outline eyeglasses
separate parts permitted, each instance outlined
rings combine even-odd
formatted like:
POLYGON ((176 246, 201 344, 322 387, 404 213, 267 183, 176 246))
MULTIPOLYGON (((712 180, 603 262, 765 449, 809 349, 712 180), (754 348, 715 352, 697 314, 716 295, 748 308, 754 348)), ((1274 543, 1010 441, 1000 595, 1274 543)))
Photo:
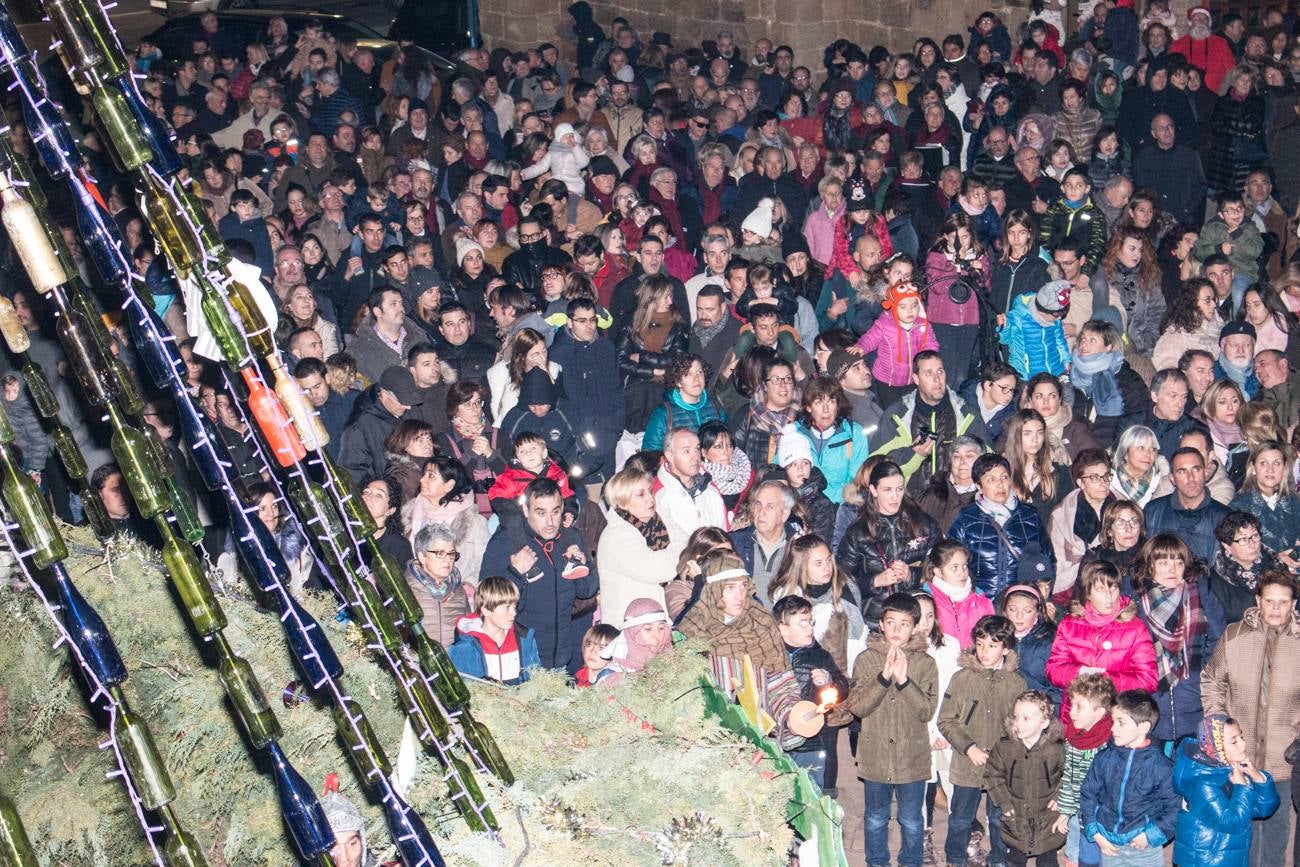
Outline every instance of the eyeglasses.
POLYGON ((576 325, 591 325, 597 323, 597 318, 592 316, 586 317, 573 317, 569 320, 576 325))
POLYGON ((771 377, 766 380, 767 383, 775 385, 792 385, 794 381, 792 376, 784 376, 780 377, 771 377))
POLYGON ((545 233, 542 232, 534 232, 536 233, 520 234, 520 241, 526 243, 534 242, 541 239, 545 233))
POLYGON ((1135 518, 1117 518, 1113 523, 1114 528, 1133 530, 1141 528, 1141 522, 1135 518))
POLYGON ((1096 484, 1099 483, 1104 483, 1109 484, 1113 477, 1113 473, 1107 473, 1101 474, 1089 474, 1081 476, 1082 481, 1096 484))
POLYGON ((484 403, 481 397, 475 397, 468 400, 464 401, 462 405, 471 406, 477 406, 481 407, 484 403))
POLYGON ((434 549, 430 549, 424 552, 440 560, 449 560, 455 563, 460 558, 460 554, 454 550, 450 551, 438 550, 434 549))
POLYGON ((434 436, 429 431, 416 434, 413 438, 414 441, 419 442, 423 441, 432 442, 434 436))
POLYGON ((1236 544, 1246 545, 1259 543, 1261 540, 1261 536, 1258 532, 1249 534, 1238 536, 1233 539, 1233 543, 1236 544))

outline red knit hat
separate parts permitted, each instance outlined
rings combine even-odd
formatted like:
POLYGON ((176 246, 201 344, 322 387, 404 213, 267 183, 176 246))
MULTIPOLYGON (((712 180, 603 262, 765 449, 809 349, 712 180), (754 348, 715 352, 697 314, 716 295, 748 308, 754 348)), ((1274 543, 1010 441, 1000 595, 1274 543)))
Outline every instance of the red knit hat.
POLYGON ((882 308, 894 312, 901 301, 912 297, 920 299, 920 294, 915 284, 908 282, 898 282, 889 287, 882 302, 882 308))

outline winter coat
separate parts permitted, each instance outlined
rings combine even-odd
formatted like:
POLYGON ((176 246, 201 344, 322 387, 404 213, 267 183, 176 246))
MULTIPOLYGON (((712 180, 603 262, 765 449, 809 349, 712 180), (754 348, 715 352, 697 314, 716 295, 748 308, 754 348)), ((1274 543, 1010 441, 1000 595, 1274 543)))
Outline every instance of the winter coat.
POLYGON ((968 650, 973 644, 972 634, 975 624, 984 616, 994 614, 993 604, 989 599, 973 589, 961 602, 954 602, 941 586, 932 581, 926 584, 926 589, 933 598, 937 621, 942 632, 957 642, 962 650, 968 650))
POLYGON ((358 327, 357 333, 347 341, 346 350, 357 361, 357 371, 372 383, 376 383, 387 368, 394 366, 405 365, 408 351, 413 347, 424 340, 424 331, 416 322, 408 317, 405 323, 399 350, 394 350, 390 344, 377 334, 373 320, 368 317, 358 327))
POLYGON ((1028 504, 1018 503, 1010 518, 1000 529, 994 519, 984 512, 976 502, 962 509, 949 530, 948 537, 962 543, 970 553, 972 562, 971 574, 973 586, 990 599, 996 598, 1007 586, 1016 583, 1018 565, 1031 544, 1047 554, 1046 537, 1036 510, 1028 504))
POLYGON ((670 473, 665 465, 660 465, 654 484, 656 511, 667 527, 671 539, 684 545, 695 530, 703 526, 712 526, 727 529, 730 522, 722 494, 706 475, 697 485, 688 490, 682 482, 670 473))
MULTIPOLYGON (((543 415, 539 417, 530 409, 526 399, 509 411, 500 423, 501 451, 508 457, 513 455, 513 442, 522 433, 531 432, 540 435, 545 441, 550 454, 567 466, 573 466, 578 459, 580 453, 576 430, 566 414, 553 406, 543 415)), ((527 396, 527 382, 523 390, 527 396)))
POLYGON ((542 666, 561 670, 569 665, 574 642, 570 633, 574 627, 570 614, 576 599, 589 599, 597 594, 599 583, 596 564, 587 557, 588 575, 578 579, 564 579, 565 552, 571 544, 584 548, 575 528, 562 528, 555 539, 542 541, 529 531, 527 545, 536 556, 537 564, 529 575, 519 575, 509 561, 520 547, 506 528, 498 529, 489 542, 483 558, 481 574, 508 577, 520 590, 517 620, 518 627, 535 632, 542 666))
POLYGON ((1092 416, 1095 411, 1090 395, 1075 386, 1075 401, 1072 412, 1075 420, 1089 426, 1092 434, 1098 445, 1107 449, 1111 448, 1123 430, 1133 424, 1139 423, 1150 407, 1150 391, 1147 385, 1127 362, 1123 362, 1115 375, 1116 382, 1122 401, 1121 416, 1092 416))
POLYGON ((1002 666, 997 669, 984 669, 970 649, 960 655, 959 669, 950 681, 941 702, 937 726, 941 734, 952 746, 950 778, 953 785, 975 788, 983 786, 984 770, 975 765, 966 753, 970 747, 977 746, 986 752, 990 752, 1003 734, 1006 718, 1011 714, 1015 699, 1027 688, 1017 669, 1017 657, 1014 651, 1006 653, 1002 666))
POLYGON ((23 460, 23 469, 29 472, 42 472, 46 466, 52 449, 52 440, 43 427, 23 374, 15 373, 20 383, 20 393, 15 401, 3 400, 4 410, 15 433, 15 443, 21 451, 23 460))
POLYGON ((1183 798, 1184 806, 1178 813, 1173 856, 1179 867, 1227 867, 1247 864, 1252 836, 1252 820, 1268 818, 1279 806, 1279 799, 1272 777, 1266 770, 1264 782, 1256 783, 1248 778, 1243 786, 1230 782, 1231 765, 1212 765, 1199 758, 1195 739, 1182 744, 1177 756, 1173 773, 1173 784, 1176 792, 1183 798))
POLYGON ((1205 714, 1226 714, 1238 721, 1255 764, 1281 781, 1292 779, 1292 767, 1285 759, 1286 748, 1296 737, 1296 726, 1300 716, 1300 679, 1294 675, 1300 667, 1300 619, 1293 613, 1288 624, 1275 633, 1263 624, 1258 607, 1247 610, 1241 621, 1228 626, 1201 675, 1201 698, 1205 714))
POLYGON ((601 567, 600 584, 601 621, 617 628, 622 626, 626 609, 635 599, 646 598, 665 606, 663 585, 675 577, 678 559, 684 546, 684 539, 671 540, 663 550, 652 550, 640 532, 612 508, 606 515, 608 523, 600 536, 595 556, 601 567))
POLYGON ((1145 746, 1130 749, 1110 745, 1097 754, 1081 788, 1080 827, 1089 839, 1100 833, 1117 846, 1125 844, 1143 833, 1153 848, 1160 848, 1173 837, 1180 800, 1172 785, 1172 764, 1157 744, 1150 742, 1145 746))
POLYGON ((1005 315, 1009 312, 1012 304, 1018 297, 1027 293, 1034 293, 1051 279, 1046 264, 1039 254, 1037 248, 1033 248, 1026 256, 1017 261, 999 258, 993 262, 990 280, 990 299, 997 313, 1005 315))
POLYGON ((907 536, 898 533, 899 515, 880 517, 884 532, 877 537, 875 527, 867 528, 860 519, 854 522, 844 534, 838 546, 837 559, 844 572, 856 582, 862 597, 862 608, 865 621, 874 628, 879 624, 883 602, 893 592, 907 592, 920 588, 924 582, 925 557, 941 535, 930 516, 917 512, 920 521, 914 533, 907 536), (894 561, 902 561, 909 566, 909 577, 905 582, 878 587, 874 580, 894 561))
POLYGON ((1270 507, 1262 494, 1255 490, 1243 490, 1234 497, 1229 505, 1229 509, 1244 511, 1255 516, 1260 522, 1263 547, 1276 552, 1283 552, 1295 546, 1300 539, 1300 496, 1283 492, 1279 498, 1276 507, 1270 507))
MULTIPOLYGON (((831 682, 842 702, 849 694, 851 685, 831 654, 815 640, 811 645, 795 648, 786 645, 787 653, 803 700, 820 703, 820 691, 825 687, 818 687, 812 681, 813 669, 823 669, 830 677, 831 682)), ((826 749, 826 739, 838 737, 838 730, 827 726, 816 736, 809 739, 793 752, 809 752, 826 749)))
POLYGON ((999 333, 999 341, 1006 346, 1008 362, 1016 371, 1022 380, 1027 380, 1038 373, 1045 372, 1058 376, 1065 372, 1071 357, 1063 326, 1060 320, 1055 320, 1049 325, 1044 325, 1036 319, 1033 312, 1036 296, 1025 294, 1014 299, 1007 314, 1005 326, 999 333))
POLYGON ((1092 274, 1103 257, 1106 247, 1107 232, 1106 219, 1090 195, 1088 199, 1080 208, 1070 208, 1063 198, 1056 198, 1049 203, 1047 212, 1041 215, 1039 242, 1045 249, 1054 250, 1065 239, 1078 236, 1083 243, 1086 257, 1084 268, 1086 273, 1092 274))
POLYGON ((941 533, 946 535, 961 509, 974 502, 976 492, 959 493, 953 483, 949 474, 945 472, 941 478, 930 480, 917 497, 917 505, 928 515, 934 519, 941 533))
POLYGON ((1107 183, 1119 175, 1129 176, 1131 172, 1128 159, 1124 154, 1122 145, 1120 149, 1108 157, 1099 151, 1093 151, 1087 166, 1091 188, 1097 191, 1104 190, 1107 183))
POLYGON ((814 467, 824 476, 826 484, 824 490, 828 500, 837 505, 844 503, 844 487, 851 483, 859 468, 866 460, 870 453, 867 433, 856 421, 844 420, 836 424, 827 431, 816 431, 804 422, 796 422, 791 430, 783 431, 782 436, 801 435, 809 442, 813 456, 814 467))
POLYGON ((407 583, 423 611, 422 625, 426 633, 445 648, 450 647, 456 638, 456 622, 469 613, 470 608, 467 596, 458 570, 453 570, 447 581, 447 589, 439 594, 424 578, 422 570, 413 562, 406 565, 405 576, 407 583))
POLYGON ((1235 230, 1230 231, 1225 223, 1217 217, 1204 224, 1191 252, 1197 260, 1202 262, 1211 255, 1221 254, 1223 243, 1232 243, 1232 253, 1227 257, 1236 274, 1248 277, 1253 281, 1259 277, 1259 259, 1264 249, 1264 239, 1259 230, 1251 220, 1247 219, 1235 230))
POLYGON ((782 433, 793 421, 797 413, 796 407, 792 405, 782 412, 784 419, 778 428, 776 421, 770 426, 760 424, 756 419, 761 416, 767 416, 772 414, 766 407, 762 389, 754 396, 747 411, 741 414, 739 418, 733 417, 733 445, 745 451, 753 467, 757 468, 776 461, 782 433))
POLYGON ((677 388, 668 391, 662 404, 652 411, 647 422, 641 445, 642 451, 661 451, 664 447, 667 433, 678 428, 685 428, 697 431, 708 421, 727 421, 726 411, 718 400, 705 390, 696 403, 688 403, 677 388))
POLYGON ((1088 622, 1082 608, 1078 607, 1058 624, 1046 667, 1047 678, 1060 689, 1068 686, 1085 666, 1102 668, 1118 690, 1139 689, 1154 693, 1157 683, 1157 674, 1154 644, 1146 625, 1138 618, 1136 606, 1121 596, 1119 613, 1109 619, 1094 617, 1102 622, 1098 626, 1088 622))
POLYGON ((1019 738, 1007 733, 994 745, 984 770, 983 781, 991 799, 1002 811, 1002 839, 1005 844, 1027 855, 1039 855, 1057 850, 1064 844, 1066 834, 1053 831, 1053 826, 1059 814, 1047 806, 1055 799, 1064 770, 1064 750, 1060 721, 1053 719, 1033 747, 1027 748, 1019 738))
POLYGON ((902 784, 927 780, 931 773, 930 741, 928 737, 928 726, 938 704, 937 684, 938 672, 934 660, 927 655, 925 637, 915 633, 904 647, 907 660, 907 680, 902 686, 880 677, 889 647, 880 633, 874 632, 868 637, 867 648, 857 657, 853 672, 853 685, 844 707, 863 720, 857 747, 857 767, 859 777, 867 781, 892 784, 902 784))
MULTIPOLYGON (((899 465, 913 488, 926 484, 932 476, 947 470, 945 449, 935 448, 927 458, 912 451, 919 427, 924 424, 934 431, 937 427, 930 422, 939 411, 938 407, 932 409, 920 401, 916 390, 910 390, 900 399, 886 409, 880 425, 871 442, 871 454, 885 454, 899 465), (918 401, 922 409, 918 415, 918 401), (912 477, 920 475, 914 483, 912 477)), ((949 408, 956 418, 954 436, 966 434, 978 437, 985 442, 990 442, 991 438, 981 419, 951 387, 946 394, 949 408)))
POLYGON ((1250 567, 1243 566, 1227 555, 1221 547, 1212 560, 1209 581, 1210 589, 1222 608, 1226 624, 1232 624, 1241 621, 1246 611, 1256 605, 1256 594, 1253 586, 1264 571, 1282 568, 1277 559, 1265 546, 1260 556, 1250 567))
MULTIPOLYGON (((1203 717, 1200 682, 1202 671, 1225 628, 1224 614, 1218 599, 1210 590, 1208 579, 1201 577, 1198 582, 1198 597, 1206 623, 1186 649, 1189 662, 1187 675, 1169 690, 1160 682, 1152 693, 1161 713, 1152 731, 1152 736, 1160 740, 1177 740, 1195 733, 1203 717)), ((1139 601, 1138 609, 1139 615, 1146 623, 1146 613, 1139 601)))
POLYGON ((1266 132, 1265 99, 1261 93, 1254 91, 1244 100, 1238 100, 1228 95, 1217 101, 1210 119, 1210 146, 1205 168, 1207 181, 1211 189, 1224 190, 1239 190, 1250 170, 1268 162, 1265 136, 1266 132))
POLYGON ((1152 363, 1156 370, 1176 367, 1179 360, 1186 351, 1194 349, 1207 351, 1216 357, 1220 351, 1219 342, 1219 334, 1224 324, 1217 316, 1214 320, 1204 321, 1194 332, 1187 332, 1171 327, 1166 329, 1156 341, 1151 357, 1152 363))
POLYGON ((412 541, 422 528, 431 524, 442 524, 452 532, 459 557, 457 563, 459 574, 469 584, 476 585, 480 579, 483 555, 490 536, 486 519, 476 510, 474 497, 467 493, 447 504, 435 505, 424 497, 416 496, 403 506, 401 513, 405 537, 412 541))
POLYGON ((589 436, 583 470, 589 479, 594 472, 601 473, 594 481, 614 474, 614 451, 622 431, 625 414, 624 395, 617 372, 616 350, 611 341, 600 335, 590 342, 578 341, 565 328, 556 337, 550 349, 550 359, 561 366, 560 377, 557 383, 558 407, 575 427, 575 431, 585 439, 589 436), (598 461, 599 467, 586 465, 598 461))
POLYGON ((1076 488, 1068 493, 1054 509, 1047 523, 1048 533, 1056 563, 1056 571, 1053 593, 1071 587, 1075 583, 1084 555, 1088 549, 1097 543, 1098 537, 1083 540, 1077 536, 1074 529, 1082 491, 1076 488))
POLYGON ((352 416, 344 429, 339 448, 339 464, 357 480, 373 477, 382 477, 386 464, 383 442, 396 426, 398 419, 380 404, 377 398, 378 385, 368 388, 357 400, 352 416))
POLYGON ((1204 561, 1209 562, 1220 547, 1214 533, 1215 529, 1228 513, 1228 509, 1210 496, 1207 491, 1200 505, 1189 510, 1179 506, 1177 493, 1155 498, 1144 508, 1148 538, 1166 532, 1177 534, 1191 549, 1194 555, 1204 561))
POLYGON ((1206 192, 1206 182, 1199 153, 1188 146, 1176 143, 1171 149, 1165 150, 1155 145, 1144 148, 1133 159, 1132 179, 1135 187, 1153 189, 1158 195, 1161 209, 1181 222, 1196 225, 1203 221, 1206 192))
POLYGON ((927 311, 932 322, 947 325, 978 325, 980 321, 980 303, 974 292, 969 293, 966 301, 957 304, 949 294, 950 288, 960 276, 972 283, 978 283, 974 288, 980 291, 986 291, 991 268, 987 256, 981 255, 978 260, 982 267, 978 270, 968 269, 963 261, 960 271, 950 256, 937 250, 932 250, 926 258, 925 270, 929 288, 927 299, 927 311))
POLYGON ((1162 289, 1159 284, 1142 288, 1139 283, 1140 276, 1138 271, 1130 271, 1117 261, 1113 266, 1113 273, 1099 267, 1090 280, 1094 296, 1093 305, 1094 311, 1108 305, 1124 310, 1125 322, 1124 334, 1139 354, 1147 355, 1153 350, 1161 334, 1160 329, 1167 309, 1162 289))
POLYGON ((803 506, 807 516, 807 530, 827 540, 833 534, 837 513, 837 506, 824 494, 827 486, 824 474, 814 465, 808 479, 795 490, 796 496, 803 506))
POLYGON ((914 356, 924 350, 938 350, 939 346, 929 320, 922 316, 915 320, 910 329, 903 329, 892 315, 880 315, 855 345, 861 349, 864 358, 874 353, 871 369, 873 378, 896 388, 907 386, 911 381, 911 366, 914 356))
POLYGON ((1054 706, 1060 706, 1062 699, 1062 689, 1054 685, 1048 677, 1046 670, 1048 660, 1055 637, 1055 629, 1051 623, 1040 620, 1027 635, 1018 640, 1016 649, 1019 657, 1019 669, 1021 676, 1025 678, 1028 689, 1042 692, 1050 697, 1054 706))
POLYGON ((521 179, 530 180, 549 171, 553 179, 563 181, 571 195, 581 197, 585 195, 585 185, 581 172, 590 163, 590 158, 581 144, 571 146, 556 142, 552 142, 541 159, 521 171, 521 179))
MULTIPOLYGON (((1063 108, 1054 115, 1054 138, 1067 140, 1073 147, 1076 157, 1080 163, 1086 163, 1091 159, 1094 139, 1102 124, 1101 113, 1096 109, 1085 105, 1073 113, 1063 108)), ((1101 188, 1094 185, 1093 189, 1100 192, 1101 188)))
MULTIPOLYGON (((490 656, 485 650, 477 629, 482 626, 478 615, 463 618, 459 623, 455 642, 447 648, 449 657, 458 672, 472 677, 501 680, 500 658, 495 650, 490 656)), ((518 677, 502 680, 505 684, 514 685, 529 680, 529 669, 543 667, 534 630, 519 627, 517 623, 512 631, 517 644, 518 660, 520 671, 518 677)))

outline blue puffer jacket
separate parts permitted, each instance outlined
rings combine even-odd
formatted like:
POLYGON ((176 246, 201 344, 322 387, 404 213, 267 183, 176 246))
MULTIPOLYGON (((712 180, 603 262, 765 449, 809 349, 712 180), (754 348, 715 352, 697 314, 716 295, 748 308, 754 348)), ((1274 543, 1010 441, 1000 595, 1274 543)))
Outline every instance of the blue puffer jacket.
MULTIPOLYGON (((1206 622, 1206 629, 1200 631, 1186 649, 1189 662, 1190 674, 1168 691, 1161 682, 1153 694, 1160 711, 1159 718, 1152 731, 1152 737, 1161 740, 1174 740, 1195 734, 1203 716, 1201 697, 1201 669, 1207 664, 1214 649, 1226 626, 1226 620, 1222 605, 1210 589, 1207 577, 1202 577, 1198 582, 1198 597, 1206 622)), ((1139 597, 1138 602, 1138 616, 1150 627, 1146 610, 1139 597)))
POLYGON ((1152 848, 1160 848, 1173 837, 1182 800, 1173 788, 1171 762, 1153 741, 1146 746, 1133 749, 1109 745, 1098 753, 1088 771, 1081 789, 1080 823, 1087 838, 1091 838, 1100 833, 1117 846, 1126 844, 1144 832, 1152 848))
POLYGON ((1046 673, 1046 665, 1055 637, 1055 630, 1051 625, 1040 620, 1028 634, 1017 642, 1016 651, 1019 657, 1019 672, 1026 681, 1027 689, 1042 692, 1052 700, 1054 707, 1059 708, 1062 696, 1062 690, 1051 683, 1046 673))
POLYGON ((1279 798, 1271 775, 1264 771, 1265 782, 1236 785, 1229 783, 1231 767, 1211 765, 1196 757, 1196 741, 1188 741, 1180 751, 1173 772, 1173 787, 1186 803, 1177 815, 1177 831, 1174 843, 1174 862, 1181 867, 1226 867, 1246 864, 1252 839, 1252 820, 1266 818, 1279 807, 1279 798))
POLYGON ((642 443, 642 451, 659 451, 663 449, 667 431, 677 428, 688 428, 698 431, 703 424, 713 420, 728 422, 727 414, 722 405, 705 390, 698 403, 687 403, 677 388, 668 391, 662 404, 652 410, 647 421, 642 443))
POLYGON ((978 503, 971 503, 959 512, 949 531, 949 538, 961 542, 970 553, 972 579, 974 587, 987 597, 995 600, 1006 587, 1016 582, 1018 565, 1022 554, 1032 545, 1050 558, 1052 549, 1046 542, 1038 514, 1032 506, 1020 502, 1001 532, 992 518, 980 509, 978 503), (1008 545, 1006 539, 1016 548, 1014 552, 1008 545))
POLYGON ((825 433, 814 431, 803 422, 797 422, 794 426, 795 431, 807 439, 810 445, 814 466, 822 472, 826 480, 825 494, 836 506, 844 502, 844 488, 854 477, 857 471, 869 455, 868 436, 861 425, 851 420, 843 420, 825 433))

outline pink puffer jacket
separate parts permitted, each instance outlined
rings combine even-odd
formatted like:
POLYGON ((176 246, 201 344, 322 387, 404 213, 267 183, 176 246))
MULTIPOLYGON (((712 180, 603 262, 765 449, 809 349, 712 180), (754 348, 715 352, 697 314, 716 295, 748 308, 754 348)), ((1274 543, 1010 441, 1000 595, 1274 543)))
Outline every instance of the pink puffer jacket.
POLYGON ((960 602, 954 602, 936 583, 932 582, 926 586, 934 601, 937 620, 943 633, 957 639, 960 649, 965 650, 973 646, 972 632, 980 618, 994 613, 992 602, 977 591, 973 590, 960 602))
POLYGON ((1046 666, 1046 673, 1052 683, 1062 688, 1067 687, 1084 667, 1098 667, 1103 669, 1118 691, 1133 689, 1154 691, 1158 682, 1153 641, 1147 627, 1136 615, 1136 607, 1126 598, 1120 598, 1118 615, 1108 618, 1095 614, 1089 604, 1084 611, 1077 609, 1060 623, 1046 666))

